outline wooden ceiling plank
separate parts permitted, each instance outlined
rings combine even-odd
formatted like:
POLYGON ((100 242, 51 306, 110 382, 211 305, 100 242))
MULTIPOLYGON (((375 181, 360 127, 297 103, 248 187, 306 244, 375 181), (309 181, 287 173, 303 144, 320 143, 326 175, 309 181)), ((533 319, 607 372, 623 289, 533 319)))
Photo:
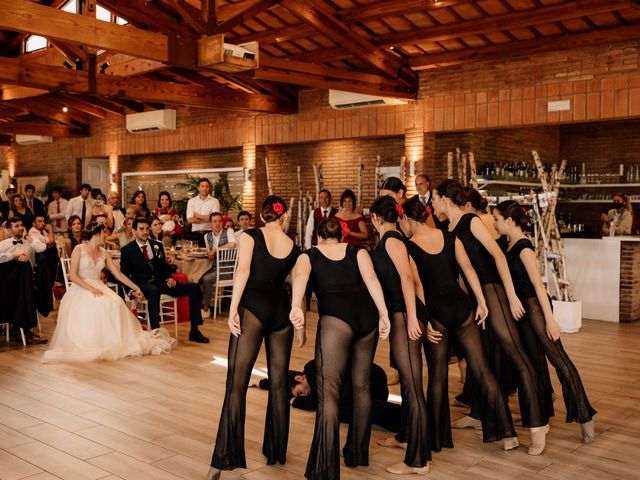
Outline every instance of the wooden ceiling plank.
POLYGON ((409 64, 416 70, 477 62, 490 61, 557 50, 561 51, 590 45, 635 40, 640 39, 640 30, 637 25, 624 26, 568 35, 563 35, 516 42, 506 45, 495 45, 468 50, 432 54, 409 58, 409 64))
MULTIPOLYGON (((26 108, 32 113, 41 117, 44 119, 58 122, 62 124, 72 125, 73 116, 68 112, 63 112, 61 108, 49 105, 40 99, 24 99, 19 101, 10 102, 10 104, 14 104, 26 108)), ((88 124, 88 118, 85 118, 85 125, 88 124)))
POLYGON ((200 34, 203 35, 207 34, 208 29, 206 24, 202 19, 202 13, 192 6, 183 0, 163 0, 178 12, 178 13, 187 23, 191 27, 200 34))
POLYGON ((35 97, 47 94, 50 92, 47 90, 29 87, 14 85, 2 85, 2 95, 1 99, 4 101, 18 99, 35 97))
POLYGON ((462 36, 483 34, 498 30, 524 28, 533 25, 539 25, 587 15, 611 12, 627 8, 627 4, 621 0, 579 0, 575 2, 564 3, 537 9, 509 13, 467 22, 430 27, 402 32, 380 35, 373 42, 380 47, 398 46, 406 44, 427 41, 439 41, 448 40, 462 36))
POLYGON ((279 0, 255 0, 252 2, 244 2, 240 5, 250 4, 238 12, 233 16, 227 19, 215 27, 214 33, 223 33, 231 30, 235 27, 243 23, 279 3, 279 0))
POLYGON ((299 38, 302 38, 317 34, 316 29, 306 24, 299 25, 277 29, 272 29, 262 32, 258 32, 248 35, 233 38, 232 42, 238 44, 251 42, 254 41, 266 43, 270 43, 283 42, 299 38))
MULTIPOLYGON (((56 98, 63 102, 73 111, 81 112, 93 117, 104 119, 107 115, 107 111, 100 107, 80 99, 78 95, 63 95, 57 94, 56 98)), ((125 113, 122 109, 118 110, 117 107, 113 106, 113 114, 122 115, 125 113)))
POLYGON ((389 0, 382 2, 374 2, 370 4, 345 9, 338 12, 338 17, 343 21, 348 24, 378 19, 389 16, 420 12, 459 5, 473 3, 468 0, 442 0, 428 4, 424 1, 408 0, 389 0))
POLYGON ((201 18, 205 23, 207 27, 207 34, 211 34, 218 22, 218 9, 216 0, 201 0, 201 18))
POLYGON ((89 136, 88 129, 51 124, 32 122, 11 122, 7 123, 0 123, 0 132, 7 134, 25 134, 49 136, 60 137, 76 137, 89 136))
POLYGON ((0 0, 0 28, 21 32, 31 33, 44 36, 51 39, 80 44, 87 46, 125 53, 138 56, 143 52, 145 58, 160 61, 168 61, 168 40, 165 35, 140 29, 130 26, 123 26, 98 20, 94 18, 71 13, 23 0, 0 0))
POLYGON ((372 95, 411 99, 413 100, 417 99, 417 93, 408 93, 390 89, 385 89, 375 85, 343 80, 331 80, 321 76, 295 72, 288 72, 280 70, 266 69, 255 70, 253 78, 259 80, 265 80, 275 82, 325 89, 334 89, 372 95))

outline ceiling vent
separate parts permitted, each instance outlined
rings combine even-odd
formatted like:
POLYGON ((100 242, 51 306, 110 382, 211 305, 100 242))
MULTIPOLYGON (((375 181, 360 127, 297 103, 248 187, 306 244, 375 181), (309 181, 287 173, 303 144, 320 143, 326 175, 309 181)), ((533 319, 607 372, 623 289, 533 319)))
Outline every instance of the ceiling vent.
POLYGON ((20 145, 48 144, 53 143, 53 137, 51 136, 27 135, 23 135, 19 134, 16 137, 16 142, 20 145))
POLYGON ((408 104, 407 100, 390 97, 375 96, 336 90, 329 90, 329 103, 332 108, 337 109, 349 109, 376 106, 408 104))
POLYGON ((170 130, 176 130, 176 110, 172 109, 165 109, 163 110, 157 110, 138 113, 126 115, 126 130, 132 133, 138 133, 151 131, 170 130))

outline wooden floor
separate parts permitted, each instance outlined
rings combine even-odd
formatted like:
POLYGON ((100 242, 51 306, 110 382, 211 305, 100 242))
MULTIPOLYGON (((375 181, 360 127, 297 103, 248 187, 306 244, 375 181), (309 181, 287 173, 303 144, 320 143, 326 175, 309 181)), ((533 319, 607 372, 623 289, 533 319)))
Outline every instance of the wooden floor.
MULTIPOLYGON (((43 346, 0 353, 0 480, 92 479, 202 479, 206 476, 224 392, 227 337, 226 318, 208 321, 203 331, 213 340, 208 346, 185 342, 186 326, 181 326, 179 346, 170 355, 75 365, 42 365, 43 346)), ((596 421, 597 440, 592 445, 582 445, 577 424, 564 424, 564 402, 556 401, 556 416, 552 421, 545 454, 537 458, 526 455, 529 434, 519 428, 521 448, 513 452, 503 452, 498 444, 482 444, 479 431, 454 431, 455 448, 434 455, 429 476, 436 479, 575 479, 638 479, 640 475, 640 326, 587 321, 579 334, 564 335, 565 346, 576 363, 594 407, 599 411, 596 421)), ((267 392, 251 389, 248 396, 246 441, 248 469, 224 473, 222 478, 271 479, 302 479, 312 434, 314 414, 293 409, 287 465, 267 467, 260 452, 267 392)), ((390 434, 373 429, 369 468, 342 469, 342 479, 399 478, 385 472, 385 466, 402 460, 402 451, 379 448, 375 442, 390 434)), ((314 337, 310 326, 310 342, 302 349, 295 349, 291 368, 300 368, 312 356, 314 337)), ((388 343, 383 342, 377 350, 377 364, 387 367, 388 343)), ((457 368, 451 366, 450 394, 459 391, 457 368)), ((265 363, 262 353, 255 368, 263 374, 265 363)), ((454 421, 463 414, 462 408, 451 408, 454 421)), ((511 400, 515 420, 519 421, 516 401, 511 400)), ((52 319, 43 324, 50 334, 54 326, 52 319)), ((559 398, 562 392, 552 371, 559 398)), ((314 315, 309 325, 316 325, 314 315)))

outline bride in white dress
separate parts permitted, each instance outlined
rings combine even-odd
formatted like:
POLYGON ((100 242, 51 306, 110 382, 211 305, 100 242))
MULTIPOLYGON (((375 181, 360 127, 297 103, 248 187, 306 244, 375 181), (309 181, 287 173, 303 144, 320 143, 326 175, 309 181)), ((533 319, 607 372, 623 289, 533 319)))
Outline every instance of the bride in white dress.
POLYGON ((133 290, 133 296, 140 300, 144 299, 142 292, 132 281, 122 274, 102 245, 105 237, 104 226, 93 222, 83 232, 83 243, 74 248, 71 258, 69 277, 71 284, 61 301, 57 320, 57 325, 48 350, 44 355, 42 362, 109 360, 115 360, 128 356, 168 353, 177 341, 169 336, 167 330, 162 328, 149 332, 143 331, 139 322, 118 295, 100 280, 101 271, 107 267, 115 278, 133 290))

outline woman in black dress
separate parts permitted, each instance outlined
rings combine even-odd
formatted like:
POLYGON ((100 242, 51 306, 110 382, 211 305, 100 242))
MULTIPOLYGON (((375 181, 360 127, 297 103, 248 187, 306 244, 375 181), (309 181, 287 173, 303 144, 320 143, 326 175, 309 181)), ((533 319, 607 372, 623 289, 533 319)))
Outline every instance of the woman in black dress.
POLYGON ((318 401, 314 434, 305 475, 309 479, 336 479, 340 478, 339 437, 339 397, 345 381, 346 372, 350 367, 353 392, 353 413, 345 446, 343 450, 345 465, 352 467, 368 464, 368 451, 371 429, 372 403, 370 388, 370 373, 378 338, 386 338, 389 333, 389 321, 383 293, 368 253, 363 249, 341 242, 345 230, 337 218, 327 218, 318 225, 318 245, 299 256, 296 263, 293 281, 292 307, 290 317, 296 327, 304 326, 304 314, 301 307, 307 283, 310 277, 318 299, 319 320, 317 329, 315 350, 317 395, 318 401))
POLYGON ((514 283, 516 292, 524 306, 526 313, 519 321, 518 327, 529 354, 534 362, 546 366, 546 357, 555 368, 561 384, 567 413, 566 422, 576 422, 580 424, 583 439, 587 444, 593 441, 595 433, 593 416, 597 413, 590 404, 579 374, 575 366, 564 349, 560 339, 560 328, 554 318, 550 302, 538 269, 535 251, 531 242, 523 233, 529 222, 525 209, 512 199, 500 203, 494 210, 495 226, 499 233, 508 237, 509 245, 506 256, 514 283))
POLYGON ((542 389, 539 384, 535 370, 518 332, 516 321, 524 315, 524 309, 515 291, 505 256, 482 222, 476 215, 463 212, 460 207, 465 205, 468 197, 459 182, 452 180, 446 180, 437 186, 433 194, 434 198, 433 203, 436 212, 442 211, 450 221, 450 229, 462 242, 480 281, 489 312, 487 323, 502 351, 518 373, 519 383, 518 393, 523 427, 530 429, 531 443, 528 453, 532 455, 541 455, 545 446, 545 436, 549 429, 547 412, 545 407, 542 389))
POLYGON ((403 438, 406 442, 406 454, 403 462, 386 467, 388 472, 399 474, 426 474, 429 469, 428 462, 431 458, 429 443, 428 416, 422 383, 422 333, 425 328, 426 315, 417 315, 415 283, 412 273, 407 250, 402 236, 396 228, 396 223, 403 212, 402 207, 390 196, 386 195, 377 199, 371 207, 372 222, 380 236, 380 240, 372 255, 375 270, 381 284, 391 323, 390 344, 392 355, 399 373, 403 404, 404 424, 403 438))
POLYGON ((245 230, 241 236, 237 271, 235 276, 228 323, 231 333, 228 352, 228 366, 225 396, 209 476, 210 480, 219 478, 221 470, 246 468, 244 445, 244 429, 246 405, 246 395, 251 373, 264 338, 266 351, 268 374, 271 381, 266 416, 263 449, 268 464, 285 463, 289 428, 289 394, 288 371, 293 339, 293 328, 289 319, 290 303, 284 285, 285 280, 295 263, 300 251, 283 231, 287 208, 283 199, 277 196, 270 196, 263 203, 261 217, 265 224, 263 228, 245 230))
MULTIPOLYGON (((431 212, 415 197, 404 204, 412 239, 407 244, 412 266, 417 270, 418 282, 416 286, 418 296, 423 298, 430 316, 428 328, 430 341, 425 343, 429 378, 427 400, 431 429, 432 449, 438 451, 442 448, 453 448, 448 399, 448 360, 450 341, 457 341, 467 360, 469 372, 478 387, 479 403, 485 441, 503 440, 505 450, 516 448, 518 444, 508 403, 491 369, 482 344, 479 324, 483 328, 488 312, 481 285, 462 244, 452 233, 426 226, 431 212), (464 274, 476 300, 475 313, 471 300, 460 286, 460 271, 464 274)), ((441 205, 436 203, 434 209, 441 205)))

